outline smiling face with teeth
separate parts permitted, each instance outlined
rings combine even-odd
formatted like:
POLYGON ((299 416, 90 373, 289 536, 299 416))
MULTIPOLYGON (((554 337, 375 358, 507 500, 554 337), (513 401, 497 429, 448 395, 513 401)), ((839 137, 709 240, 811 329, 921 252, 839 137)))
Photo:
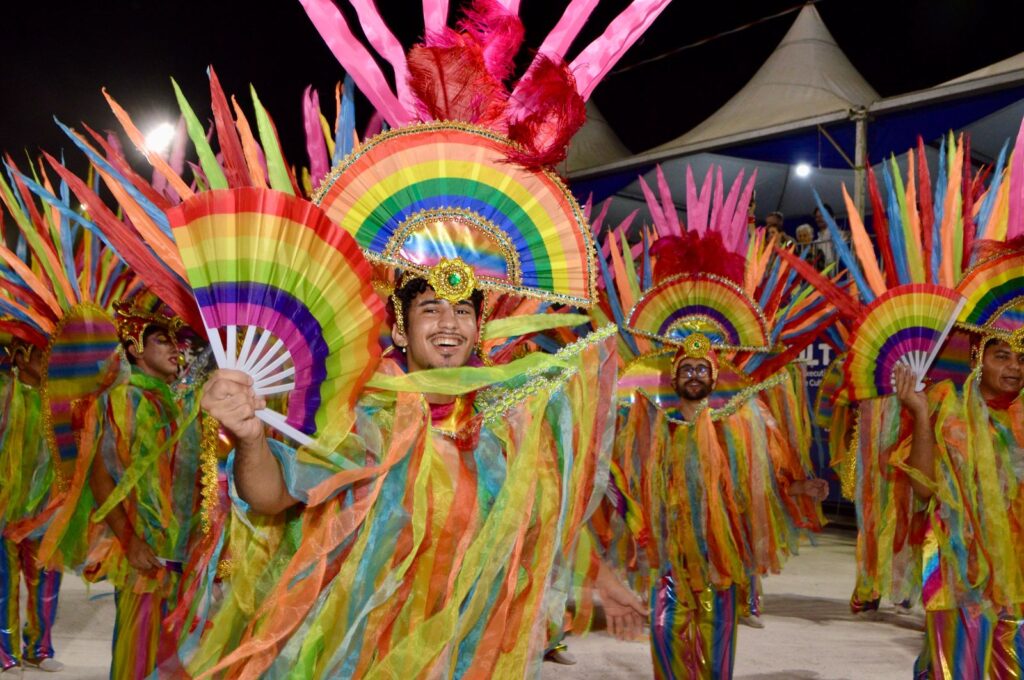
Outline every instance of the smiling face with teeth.
POLYGON ((433 289, 428 286, 409 301, 408 310, 404 313, 405 331, 393 325, 392 334, 395 345, 406 349, 408 371, 414 371, 435 368, 461 367, 467 364, 476 346, 478 337, 478 322, 477 311, 472 300, 466 300, 455 303, 437 298, 433 289))

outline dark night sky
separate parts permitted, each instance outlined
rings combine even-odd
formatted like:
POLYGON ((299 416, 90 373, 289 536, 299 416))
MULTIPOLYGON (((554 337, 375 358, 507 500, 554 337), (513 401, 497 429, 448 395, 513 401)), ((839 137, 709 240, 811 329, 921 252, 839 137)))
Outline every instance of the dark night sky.
MULTIPOLYGON (((99 91, 105 85, 141 126, 178 115, 168 77, 174 76, 201 117, 207 118, 209 97, 204 67, 213 63, 227 92, 246 100, 250 81, 277 122, 289 158, 302 162, 300 94, 311 83, 327 102, 342 71, 295 0, 251 2, 127 0, 122 2, 48 3, 38 1, 6 3, 0 18, 0 148, 12 152, 59 149, 68 145, 49 117, 55 115, 73 127, 83 120, 100 129, 117 127, 99 91)), ((1010 18, 1012 2, 954 0, 821 0, 817 7, 836 40, 862 74, 884 96, 926 87, 1023 51, 1024 35, 1010 18)), ((680 135, 714 111, 750 78, 796 18, 791 14, 607 79, 595 92, 595 101, 629 148, 639 151, 680 135)), ((793 0, 695 2, 676 0, 620 64, 627 65, 794 6, 793 0)), ((410 44, 422 29, 419 0, 377 0, 384 16, 404 44, 410 44)), ((564 4, 556 0, 522 0, 528 47, 536 47, 557 19, 564 4)), ((624 4, 624 0, 604 0, 586 28, 584 38, 594 37, 624 4)))

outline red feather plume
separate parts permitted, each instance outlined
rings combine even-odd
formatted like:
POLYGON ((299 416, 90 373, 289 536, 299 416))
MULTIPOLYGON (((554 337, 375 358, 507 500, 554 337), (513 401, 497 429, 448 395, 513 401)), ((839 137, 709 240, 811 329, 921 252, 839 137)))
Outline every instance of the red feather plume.
POLYGON ((537 64, 526 73, 516 86, 515 97, 509 103, 507 114, 509 137, 524 147, 524 153, 510 154, 510 160, 528 167, 554 165, 565 159, 569 142, 586 120, 585 102, 577 90, 575 78, 565 63, 542 57, 537 64))
POLYGON ((464 11, 463 18, 458 25, 460 31, 472 38, 482 49, 483 62, 489 74, 498 81, 505 81, 513 71, 515 57, 521 47, 525 33, 524 27, 519 17, 495 0, 475 0, 469 8, 464 11))
POLYGON ((421 116, 425 119, 460 121, 491 127, 503 116, 507 93, 503 84, 488 71, 483 50, 476 41, 447 28, 442 33, 432 37, 431 45, 417 45, 407 55, 410 86, 417 98, 421 116))
POLYGON ((684 231, 681 236, 664 236, 658 239, 651 248, 651 255, 656 258, 654 266, 654 281, 661 281, 673 275, 703 272, 723 277, 741 286, 744 279, 745 259, 742 255, 729 251, 725 246, 720 233, 716 231, 708 231, 703 238, 694 231, 684 231))

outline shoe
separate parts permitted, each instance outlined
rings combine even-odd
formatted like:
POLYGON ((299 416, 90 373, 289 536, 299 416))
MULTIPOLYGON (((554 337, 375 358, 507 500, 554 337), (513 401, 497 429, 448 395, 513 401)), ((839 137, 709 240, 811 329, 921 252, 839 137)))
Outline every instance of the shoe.
POLYGON ((562 665, 576 665, 577 663, 575 656, 568 652, 564 645, 561 645, 547 652, 544 657, 544 661, 550 661, 562 665))
POLYGON ((755 615, 747 615, 739 618, 739 623, 746 626, 757 629, 761 629, 765 628, 765 624, 759 616, 755 615))
POLYGON ((6 668, 0 669, 0 675, 4 675, 5 680, 6 678, 23 677, 23 668, 20 664, 6 668))
POLYGON ((45 672, 61 672, 65 667, 63 663, 49 657, 36 661, 32 661, 26 660, 25 663, 29 666, 45 672))
POLYGON ((913 613, 913 603, 909 600, 905 600, 895 604, 894 609, 897 615, 909 615, 913 613))

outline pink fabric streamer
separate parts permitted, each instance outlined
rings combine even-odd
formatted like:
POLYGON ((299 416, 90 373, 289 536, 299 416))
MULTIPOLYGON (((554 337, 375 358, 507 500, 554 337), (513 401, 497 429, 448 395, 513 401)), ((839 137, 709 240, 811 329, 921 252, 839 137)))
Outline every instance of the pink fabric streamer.
POLYGON ((423 8, 425 31, 425 38, 443 31, 447 26, 449 6, 448 0, 423 0, 423 8))
POLYGON ((564 59, 566 53, 599 1, 600 0, 572 0, 563 13, 561 18, 540 46, 537 56, 544 54, 553 59, 564 59))
POLYGON ((600 211, 598 214, 594 231, 595 240, 597 240, 604 225, 604 222, 607 217, 608 212, 612 203, 613 198, 610 198, 603 203, 600 211))
POLYGON ((520 0, 498 0, 498 2, 513 14, 518 14, 520 4, 520 0))
POLYGON ((588 99, 593 90, 608 72, 644 32, 669 3, 671 0, 634 0, 608 27, 602 35, 582 51, 569 66, 576 78, 579 91, 584 100, 588 99))
POLYGON ((384 119, 378 111, 375 111, 368 122, 364 132, 363 139, 366 140, 382 132, 384 119))
POLYGON ((313 187, 318 187, 323 179, 330 171, 330 165, 329 154, 320 121, 320 106, 318 93, 311 86, 307 86, 303 96, 304 127, 311 182, 313 187))
POLYGON ((640 209, 635 209, 624 218, 616 228, 608 230, 608 238, 604 239, 601 249, 603 257, 607 260, 611 259, 610 245, 613 237, 621 240, 624 233, 628 230, 640 209))
POLYGON ((711 193, 713 166, 709 167, 698 195, 691 167, 687 166, 686 182, 687 186, 687 231, 693 231, 702 236, 708 227, 709 203, 711 193))
POLYGON ((731 251, 745 255, 746 251, 747 221, 747 212, 756 176, 756 169, 741 192, 744 171, 741 170, 734 181, 725 205, 719 228, 723 231, 723 240, 727 248, 731 251))
POLYGON ((669 235, 669 227, 662 206, 647 183, 645 178, 641 175, 640 180, 641 188, 655 227, 660 235, 669 235))
POLYGON ((416 110, 416 100, 408 84, 409 74, 406 59, 406 51, 384 22, 372 0, 349 0, 356 12, 363 31, 370 44, 393 68, 398 99, 404 109, 411 112, 416 110))
POLYGON ((405 108, 393 92, 371 54, 352 33, 344 17, 331 0, 299 0, 314 25, 343 68, 351 75, 357 86, 384 117, 392 127, 408 124, 414 120, 413 112, 405 108))
POLYGON ((720 223, 724 205, 724 181, 721 167, 717 166, 716 181, 714 182, 713 195, 711 207, 710 220, 707 227, 709 230, 720 231, 720 223))
POLYGON ((659 164, 656 168, 657 181, 661 198, 663 217, 671 235, 681 236, 682 232, 674 201, 672 197, 670 189, 664 175, 661 165, 659 164))
POLYGON ((1010 176, 1008 219, 1006 239, 1008 241, 1024 233, 1024 120, 1022 123, 1016 141, 1012 157, 1010 176))

